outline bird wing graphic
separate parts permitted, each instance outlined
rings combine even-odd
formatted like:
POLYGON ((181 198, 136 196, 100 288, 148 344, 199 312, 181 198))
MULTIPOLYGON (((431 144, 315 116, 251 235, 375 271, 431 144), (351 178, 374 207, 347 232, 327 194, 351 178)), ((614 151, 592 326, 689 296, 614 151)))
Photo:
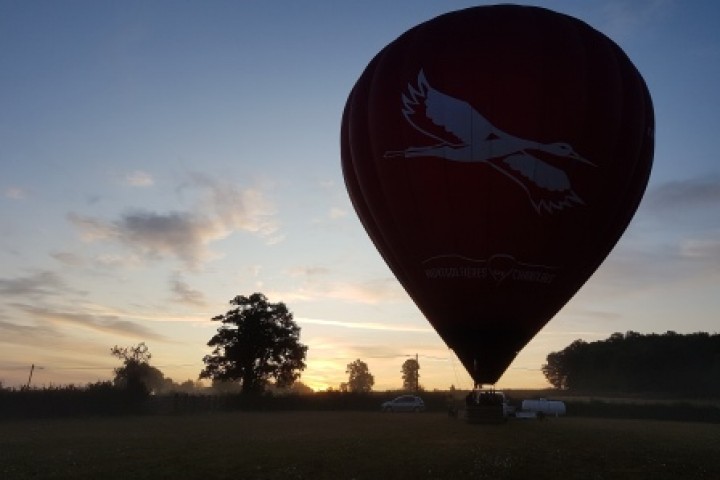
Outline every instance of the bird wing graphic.
POLYGON ((458 99, 437 90, 430 86, 426 78, 423 69, 418 73, 417 86, 409 84, 407 92, 402 94, 403 108, 403 113, 407 121, 416 129, 426 135, 438 139, 443 143, 458 146, 470 145, 472 141, 472 128, 478 117, 486 122, 479 113, 475 111, 469 103, 458 99))
POLYGON ((561 210, 567 207, 585 203, 572 189, 571 183, 566 173, 562 170, 553 166, 526 152, 522 151, 502 158, 498 161, 490 161, 490 165, 522 187, 530 198, 531 202, 538 213, 542 211, 551 212, 561 210))
POLYGON ((569 179, 565 172, 525 152, 520 152, 503 158, 502 162, 514 171, 539 187, 549 191, 563 191, 568 190, 571 186, 569 179))

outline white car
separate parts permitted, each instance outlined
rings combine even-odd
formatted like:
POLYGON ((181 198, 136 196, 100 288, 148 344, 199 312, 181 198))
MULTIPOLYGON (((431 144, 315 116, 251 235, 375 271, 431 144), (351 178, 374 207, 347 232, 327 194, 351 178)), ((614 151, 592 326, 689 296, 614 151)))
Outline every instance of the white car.
POLYGON ((425 407, 423 400, 420 397, 412 395, 403 395, 392 400, 382 403, 381 407, 383 412, 417 412, 424 411, 425 407))

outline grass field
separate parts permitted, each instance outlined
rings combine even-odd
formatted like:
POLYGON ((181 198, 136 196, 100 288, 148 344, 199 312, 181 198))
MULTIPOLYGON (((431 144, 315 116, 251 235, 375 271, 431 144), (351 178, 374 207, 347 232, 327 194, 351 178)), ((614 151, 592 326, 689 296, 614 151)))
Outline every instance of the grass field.
POLYGON ((574 418, 551 418, 544 421, 512 420, 502 425, 471 425, 438 413, 408 414, 386 414, 370 412, 284 412, 280 413, 223 413, 196 415, 5 421, 0 423, 0 478, 5 479, 184 479, 188 478, 227 479, 467 479, 720 479, 720 424, 574 418))

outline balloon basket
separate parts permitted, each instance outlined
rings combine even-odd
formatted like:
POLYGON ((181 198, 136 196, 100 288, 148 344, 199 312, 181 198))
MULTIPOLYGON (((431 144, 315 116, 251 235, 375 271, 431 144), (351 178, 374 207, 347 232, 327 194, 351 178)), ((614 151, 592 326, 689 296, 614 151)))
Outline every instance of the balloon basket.
POLYGON ((504 414, 503 405, 473 405, 466 407, 466 421, 470 424, 498 424, 503 423, 507 420, 504 414))

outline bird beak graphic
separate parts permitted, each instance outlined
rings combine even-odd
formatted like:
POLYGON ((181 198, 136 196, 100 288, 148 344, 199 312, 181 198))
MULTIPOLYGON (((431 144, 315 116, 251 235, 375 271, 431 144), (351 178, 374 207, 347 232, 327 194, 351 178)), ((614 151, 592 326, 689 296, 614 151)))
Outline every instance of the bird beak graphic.
POLYGON ((590 166, 597 167, 597 165, 581 156, 575 152, 571 152, 570 158, 572 158, 590 166))

